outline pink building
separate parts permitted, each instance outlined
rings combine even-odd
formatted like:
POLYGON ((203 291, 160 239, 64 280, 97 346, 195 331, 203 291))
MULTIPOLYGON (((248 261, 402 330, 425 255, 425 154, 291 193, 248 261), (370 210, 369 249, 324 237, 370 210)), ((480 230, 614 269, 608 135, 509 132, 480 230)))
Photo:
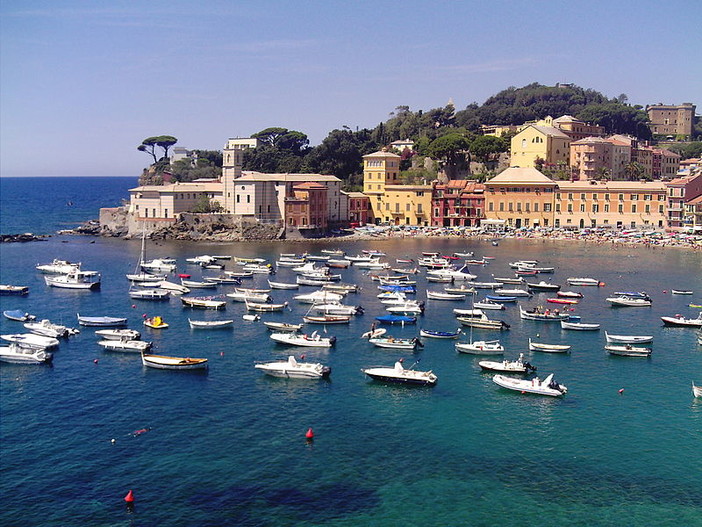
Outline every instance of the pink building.
POLYGON ((691 226, 691 222, 686 222, 685 213, 685 204, 702 195, 702 172, 695 172, 694 174, 674 179, 666 183, 668 202, 667 210, 668 212, 668 228, 676 230, 691 226))
POLYGON ((436 226, 478 226, 484 217, 485 204, 484 185, 475 181, 463 180, 452 180, 444 184, 437 184, 434 188, 432 198, 432 212, 431 225, 436 226))

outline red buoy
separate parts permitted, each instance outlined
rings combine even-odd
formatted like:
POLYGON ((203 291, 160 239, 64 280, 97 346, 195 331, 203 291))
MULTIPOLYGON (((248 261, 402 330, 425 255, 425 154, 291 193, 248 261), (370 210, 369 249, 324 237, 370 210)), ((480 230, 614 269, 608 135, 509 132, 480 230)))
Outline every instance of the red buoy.
POLYGON ((98 364, 98 359, 95 359, 93 360, 94 364, 98 364))
POLYGON ((621 389, 619 389, 618 392, 619 394, 623 394, 624 390, 623 388, 621 389))
POLYGON ((128 503, 133 503, 134 501, 133 491, 130 489, 126 496, 124 497, 124 501, 128 503))
POLYGON ((314 433, 312 428, 309 428, 306 433, 305 436, 307 439, 313 439, 314 437, 314 433))

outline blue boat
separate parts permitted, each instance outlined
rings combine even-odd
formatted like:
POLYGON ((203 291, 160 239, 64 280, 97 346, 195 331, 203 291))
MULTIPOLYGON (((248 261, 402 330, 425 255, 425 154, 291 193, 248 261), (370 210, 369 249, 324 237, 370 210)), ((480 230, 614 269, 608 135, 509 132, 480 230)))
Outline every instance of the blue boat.
POLYGON ((452 339, 457 338, 461 332, 460 327, 456 332, 439 331, 423 329, 420 329, 420 336, 429 338, 452 339))
POLYGON ((518 297, 508 296, 490 295, 486 295, 486 298, 492 301, 497 302, 503 303, 512 302, 516 302, 517 298, 518 297))
POLYGON ((35 320, 35 316, 18 309, 16 310, 9 310, 3 311, 3 315, 7 318, 11 320, 17 321, 24 322, 35 320))
POLYGON ((377 288, 382 291, 399 292, 412 293, 416 293, 416 286, 392 285, 381 285, 377 288))
POLYGON ((412 316, 390 315, 384 315, 382 316, 375 317, 380 323, 385 324, 415 324, 417 319, 417 318, 412 316))

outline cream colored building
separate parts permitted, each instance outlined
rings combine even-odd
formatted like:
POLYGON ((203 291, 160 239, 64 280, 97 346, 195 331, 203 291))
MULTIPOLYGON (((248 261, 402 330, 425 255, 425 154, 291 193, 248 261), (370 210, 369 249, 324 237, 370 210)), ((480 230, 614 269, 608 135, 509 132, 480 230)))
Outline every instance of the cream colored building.
POLYGON ((595 125, 579 120, 569 115, 564 115, 555 119, 549 116, 542 120, 532 123, 541 126, 545 126, 557 128, 570 137, 574 141, 590 137, 603 137, 606 133, 604 126, 595 125))
POLYGON ((260 141, 255 138, 231 138, 227 140, 223 150, 222 182, 224 186, 223 193, 223 205, 226 211, 233 212, 235 207, 234 200, 234 188, 233 181, 242 175, 243 161, 244 152, 250 148, 256 148, 260 145, 260 141))
POLYGON ((533 167, 512 167, 505 170, 485 183, 485 217, 491 220, 503 220, 508 227, 516 228, 527 227, 552 227, 554 218, 553 206, 556 183, 533 167))
POLYGON ((573 176, 580 180, 586 180, 599 179, 604 173, 607 177, 611 177, 612 169, 612 149, 613 145, 608 141, 602 138, 596 137, 588 137, 586 138, 574 141, 570 145, 570 164, 573 176))
POLYGON ((158 186, 154 185, 142 186, 130 189, 130 199, 129 212, 138 220, 156 220, 175 221, 178 215, 183 212, 190 212, 205 198, 212 204, 216 202, 221 205, 223 198, 223 186, 219 180, 206 180, 185 183, 177 183, 158 186))
POLYGON ((555 192, 554 227, 591 228, 598 227, 655 229, 653 228, 666 228, 666 198, 667 190, 665 184, 659 181, 646 182, 640 181, 584 181, 564 182, 560 181, 555 192))
POLYGON ((690 103, 684 103, 680 105, 669 105, 659 104, 647 106, 646 109, 650 122, 650 126, 652 133, 656 135, 675 136, 679 135, 690 137, 692 132, 696 106, 690 103))
POLYGON ((528 125, 513 137, 511 141, 511 166, 525 168, 534 167, 537 159, 543 159, 547 165, 555 166, 560 162, 568 164, 569 160, 569 147, 572 139, 559 129, 547 126, 528 125))

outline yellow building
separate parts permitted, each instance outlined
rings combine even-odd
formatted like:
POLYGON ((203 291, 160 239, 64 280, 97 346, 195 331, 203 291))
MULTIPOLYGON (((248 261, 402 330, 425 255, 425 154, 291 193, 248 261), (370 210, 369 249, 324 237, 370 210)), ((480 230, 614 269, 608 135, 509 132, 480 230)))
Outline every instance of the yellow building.
POLYGON ((516 228, 525 227, 553 227, 553 212, 554 192, 557 185, 554 181, 532 167, 510 167, 485 183, 485 217, 492 220, 503 220, 508 227, 516 228))
POLYGON ((641 228, 648 229, 666 227, 666 202, 667 190, 664 182, 658 181, 582 181, 564 182, 560 181, 555 192, 555 210, 554 227, 588 228, 601 227, 626 228, 641 228))
POLYGON ((407 225, 428 226, 431 222, 432 185, 393 185, 387 187, 381 202, 381 209, 375 217, 377 222, 388 222, 397 225, 407 225))
POLYGON ((543 159, 545 164, 555 166, 560 162, 567 165, 569 161, 569 146, 572 139, 559 129, 553 127, 536 125, 528 125, 513 137, 511 141, 511 167, 534 167, 536 159, 543 159))
POLYGON ((369 196, 372 216, 369 220, 378 222, 386 221, 384 212, 386 208, 383 201, 386 187, 400 184, 399 173, 400 175, 400 156, 383 149, 384 150, 363 156, 364 167, 363 186, 363 193, 369 196))

